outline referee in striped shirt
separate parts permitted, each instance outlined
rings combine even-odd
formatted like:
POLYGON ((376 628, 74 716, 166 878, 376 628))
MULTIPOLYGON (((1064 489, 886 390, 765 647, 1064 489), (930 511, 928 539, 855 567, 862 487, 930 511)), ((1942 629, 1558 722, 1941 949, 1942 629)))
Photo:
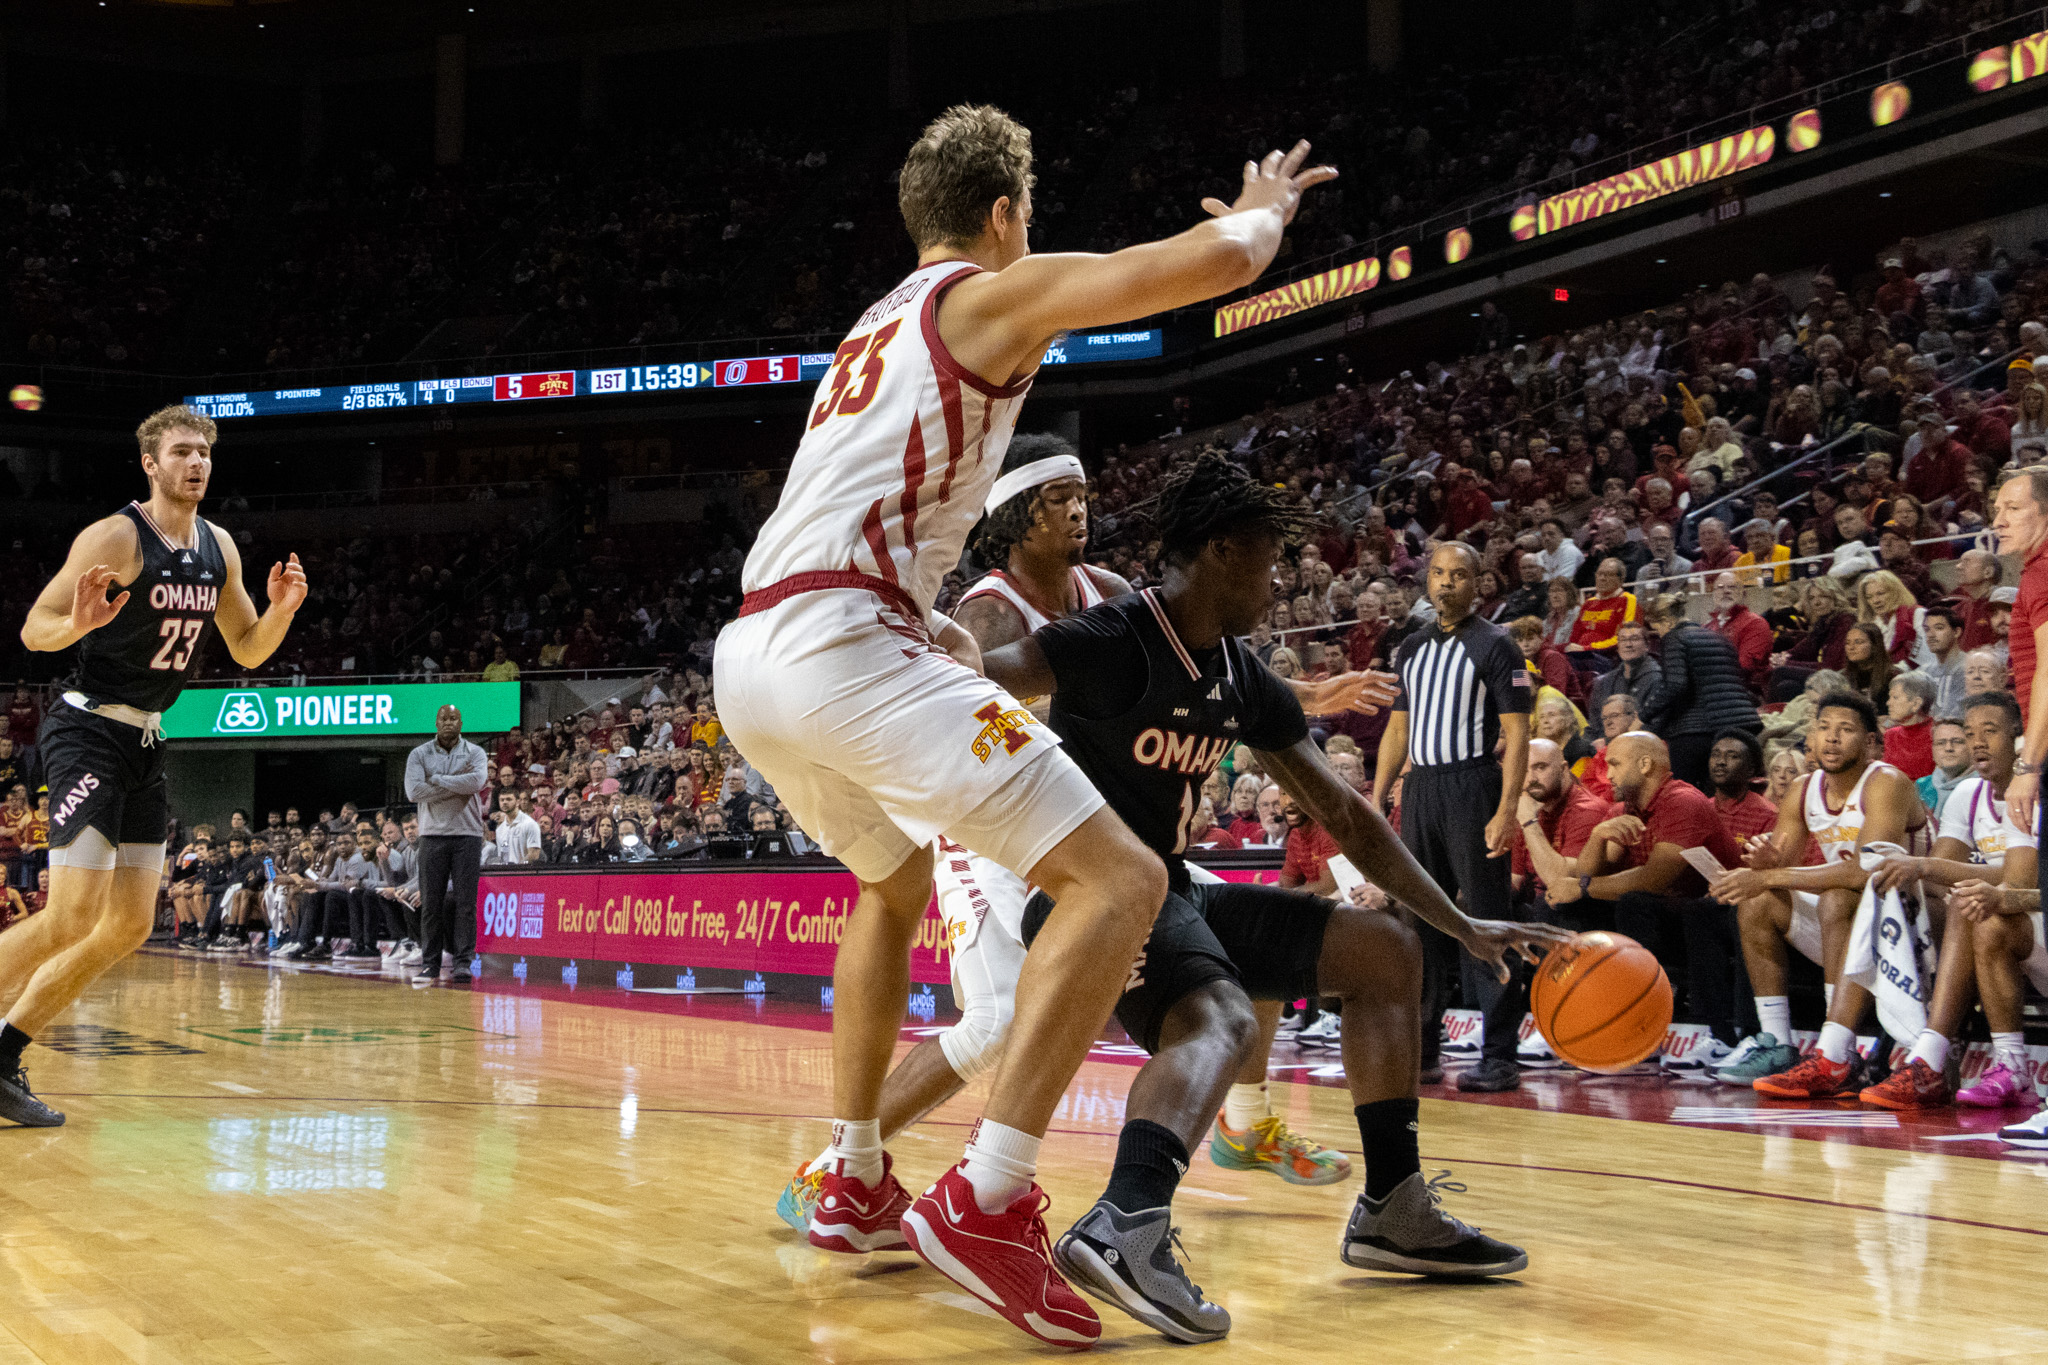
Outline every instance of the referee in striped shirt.
MULTIPOLYGON (((1510 852, 1526 773, 1532 688, 1524 655, 1504 629, 1475 615, 1481 559, 1466 543, 1449 542, 1435 548, 1427 568, 1427 593, 1438 619, 1404 639, 1393 660, 1400 687, 1378 755, 1374 798, 1383 811, 1404 760, 1413 765, 1403 785, 1400 835, 1423 869, 1472 916, 1513 920, 1510 852), (1504 738, 1505 772, 1494 752, 1504 738)), ((1485 1016, 1482 1063, 1459 1078, 1460 1090, 1504 1091, 1519 1086, 1516 1049, 1527 996, 1527 971, 1517 965, 1505 983, 1445 934, 1418 922, 1425 954, 1421 1065, 1425 1080, 1440 1079, 1440 1019, 1461 972, 1466 993, 1477 1000, 1485 1016)))

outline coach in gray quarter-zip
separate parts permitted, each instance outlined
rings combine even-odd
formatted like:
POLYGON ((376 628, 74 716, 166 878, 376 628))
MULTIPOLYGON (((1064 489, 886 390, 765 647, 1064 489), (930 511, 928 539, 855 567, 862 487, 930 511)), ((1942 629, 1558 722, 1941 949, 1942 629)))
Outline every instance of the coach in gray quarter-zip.
POLYGON ((484 829, 480 801, 489 776, 489 761, 481 748, 462 738, 460 710, 447 704, 437 711, 435 738, 415 748, 407 758, 405 793, 417 806, 419 826, 419 880, 422 928, 422 961, 414 985, 430 985, 438 979, 443 948, 448 947, 454 959, 451 982, 467 985, 475 946, 475 908, 484 829))

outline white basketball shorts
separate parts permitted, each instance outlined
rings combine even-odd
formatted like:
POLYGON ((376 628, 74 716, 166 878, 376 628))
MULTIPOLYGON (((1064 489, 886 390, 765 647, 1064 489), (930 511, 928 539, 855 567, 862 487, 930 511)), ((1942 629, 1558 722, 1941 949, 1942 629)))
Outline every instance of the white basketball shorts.
POLYGON ((1056 735, 1003 689, 932 645, 924 630, 874 594, 854 588, 804 592, 726 626, 718 639, 714 670, 720 721, 743 756, 763 773, 803 830, 865 882, 882 881, 941 833, 1021 876, 1105 803, 1060 747, 1056 735))

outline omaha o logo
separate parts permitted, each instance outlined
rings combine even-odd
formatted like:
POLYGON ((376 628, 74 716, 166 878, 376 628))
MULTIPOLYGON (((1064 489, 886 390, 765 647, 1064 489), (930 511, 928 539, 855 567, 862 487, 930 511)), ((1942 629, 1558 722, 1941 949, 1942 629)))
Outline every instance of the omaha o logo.
POLYGON ((214 727, 217 734, 250 734, 264 732, 267 728, 267 721, 260 696, 254 692, 234 691, 225 696, 214 727))
POLYGON ((726 362, 726 384, 735 385, 744 383, 747 377, 748 369, 747 363, 742 360, 726 362))

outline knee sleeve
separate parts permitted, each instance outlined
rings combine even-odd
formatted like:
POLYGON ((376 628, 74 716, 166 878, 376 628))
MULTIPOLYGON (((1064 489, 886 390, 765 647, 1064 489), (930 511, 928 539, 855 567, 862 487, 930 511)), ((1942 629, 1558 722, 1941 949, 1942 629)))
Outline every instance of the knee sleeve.
POLYGON ((1012 1004, 1006 999, 1002 1001, 971 1001, 961 1020, 938 1035, 948 1062, 963 1081, 969 1081, 994 1068, 1001 1057, 1012 1017, 1012 1004))
POLYGON ((1010 935, 1003 923, 991 914, 973 941, 953 956, 953 982, 962 1010, 962 1020, 938 1035, 949 1064, 963 1080, 971 1080, 996 1066, 1014 1016, 1016 986, 1026 952, 1023 943, 1010 935))

